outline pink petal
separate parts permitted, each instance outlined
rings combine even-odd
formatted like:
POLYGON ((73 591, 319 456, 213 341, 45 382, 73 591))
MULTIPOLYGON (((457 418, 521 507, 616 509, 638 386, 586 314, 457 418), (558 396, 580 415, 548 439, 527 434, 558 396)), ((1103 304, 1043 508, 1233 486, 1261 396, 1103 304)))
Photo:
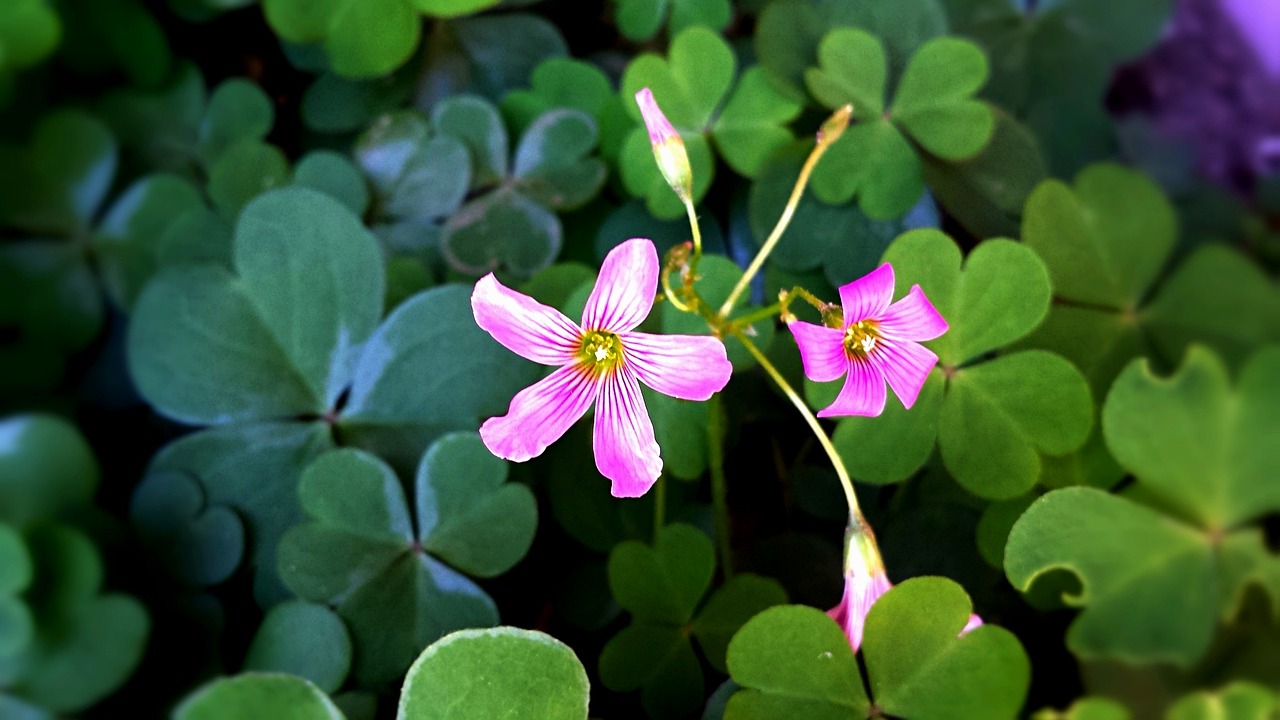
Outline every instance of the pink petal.
POLYGON ((817 417, 850 416, 877 416, 883 412, 887 394, 885 387, 885 381, 880 369, 867 360, 851 359, 847 362, 848 374, 844 386, 835 400, 831 405, 817 413, 817 417))
POLYGON ((594 452, 598 471, 612 481, 612 494, 616 497, 641 497, 652 485, 661 473, 662 463, 652 424, 647 412, 636 377, 626 366, 622 366, 601 382, 594 431, 594 452))
POLYGON ((503 286, 491 273, 483 277, 476 283, 471 300, 474 317, 478 325, 511 351, 532 361, 548 365, 562 365, 572 362, 581 345, 582 332, 574 322, 554 308, 541 304, 527 296, 503 286))
POLYGON ((635 329, 648 315, 652 307, 657 286, 659 268, 656 250, 650 239, 636 238, 625 241, 610 251, 603 263, 596 283, 584 309, 582 325, 585 330, 606 330, 617 334, 635 329))
POLYGON ((677 136, 677 133, 657 104, 650 89, 646 87, 635 94, 635 99, 639 107, 650 138, 651 144, 657 145, 677 136))
POLYGON ((918 343, 882 337, 868 357, 869 362, 875 366, 908 410, 913 406, 931 370, 938 361, 937 355, 918 343))
POLYGON ((984 624, 981 618, 976 614, 971 614, 966 624, 959 634, 963 635, 984 624))
POLYGON ((844 331, 801 321, 796 321, 788 324, 799 348, 806 377, 816 382, 828 382, 844 375, 847 371, 849 361, 844 348, 844 331))
POLYGON ((718 338, 707 336, 675 335, 657 335, 645 333, 626 333, 621 336, 625 357, 639 381, 661 393, 682 399, 700 401, 706 400, 727 385, 733 367, 727 359, 724 345, 718 338))
POLYGON ((566 365, 515 395, 512 401, 507 415, 491 418, 483 423, 479 431, 483 441, 492 453, 499 457, 516 462, 523 462, 539 455, 553 442, 561 437, 573 423, 583 416, 597 396, 600 385, 585 368, 577 365, 566 365))
POLYGON ((870 318, 878 319, 888 307, 892 300, 894 284, 894 272, 891 264, 885 263, 869 274, 839 288, 845 326, 870 318))
POLYGON ((862 575, 846 575, 844 592, 840 604, 826 613, 840 625, 855 652, 859 649, 864 632, 866 617, 874 603, 893 586, 882 572, 870 576, 862 575))
POLYGON ((905 297, 894 303, 879 317, 879 329, 885 335, 904 340, 917 341, 931 340, 940 336, 949 329, 949 325, 927 298, 919 285, 913 285, 910 291, 905 297))

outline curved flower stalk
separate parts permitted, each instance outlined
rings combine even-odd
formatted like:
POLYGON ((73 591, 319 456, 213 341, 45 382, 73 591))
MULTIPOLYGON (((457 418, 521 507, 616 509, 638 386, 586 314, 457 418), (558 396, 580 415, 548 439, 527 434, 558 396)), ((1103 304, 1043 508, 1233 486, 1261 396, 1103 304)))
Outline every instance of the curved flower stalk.
MULTIPOLYGON (((842 597, 838 605, 827 612, 839 624, 856 653, 859 649, 863 636, 867 614, 877 600, 891 589, 893 584, 888 580, 880 553, 873 534, 864 522, 852 519, 846 535, 844 574, 845 585, 842 597)), ((971 614, 968 622, 961 631, 962 635, 982 625, 983 621, 977 614, 971 614)))
POLYGON ((886 381, 907 409, 913 406, 930 371, 938 361, 937 356, 918 342, 940 337, 949 327, 917 284, 906 296, 891 305, 895 281, 893 267, 886 262, 869 274, 839 288, 843 315, 842 327, 836 328, 794 320, 788 324, 799 347, 806 376, 817 382, 828 382, 845 375, 845 384, 833 403, 817 413, 819 417, 854 415, 877 416, 882 413, 886 402, 886 381))
POLYGON ((598 471, 611 480, 614 497, 641 497, 659 477, 662 464, 651 421, 640 392, 640 382, 666 395, 689 400, 706 400, 726 385, 732 370, 721 340, 708 336, 662 335, 634 332, 652 309, 658 281, 659 266, 656 250, 650 239, 630 239, 616 247, 606 256, 579 325, 557 310, 502 285, 491 273, 477 282, 471 299, 476 323, 508 349, 534 362, 559 368, 550 375, 516 394, 506 415, 487 419, 479 430, 485 445, 497 456, 518 462, 537 457, 595 404, 594 451, 598 471))

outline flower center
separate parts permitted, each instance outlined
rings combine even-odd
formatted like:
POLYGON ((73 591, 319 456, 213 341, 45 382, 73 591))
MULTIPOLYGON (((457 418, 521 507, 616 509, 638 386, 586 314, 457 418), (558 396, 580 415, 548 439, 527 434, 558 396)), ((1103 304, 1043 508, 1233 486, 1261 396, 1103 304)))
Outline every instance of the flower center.
POLYGON ((616 334, 605 331, 589 331, 583 335, 580 356, 585 360, 587 365, 596 369, 606 370, 614 368, 620 361, 622 356, 622 343, 616 334))
POLYGON ((844 345, 847 352, 853 356, 861 358, 865 358, 871 353, 880 337, 878 329, 878 324, 875 320, 867 319, 852 324, 846 328, 844 336, 844 345))

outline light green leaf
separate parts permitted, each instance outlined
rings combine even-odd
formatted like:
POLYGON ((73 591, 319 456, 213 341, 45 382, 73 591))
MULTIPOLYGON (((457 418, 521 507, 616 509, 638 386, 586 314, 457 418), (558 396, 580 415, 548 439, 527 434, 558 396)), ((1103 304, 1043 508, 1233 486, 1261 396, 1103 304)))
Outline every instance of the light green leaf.
POLYGON ((305 679, 315 684, 322 692, 333 692, 341 686, 349 671, 352 659, 351 641, 345 626, 337 615, 325 606, 294 600, 277 605, 269 610, 255 634, 246 656, 244 666, 245 671, 288 673, 305 679))
POLYGON ((692 621, 695 608, 709 587, 715 566, 715 553, 711 541, 703 534, 689 525, 675 524, 663 527, 653 548, 634 541, 621 543, 610 553, 609 568, 610 587, 619 605, 633 614, 636 619, 679 626, 692 621))
POLYGON ((1063 598, 1070 605, 1085 607, 1067 632, 1067 647, 1083 658, 1113 658, 1133 662, 1167 661, 1187 668, 1207 649, 1218 614, 1219 597, 1215 596, 1215 551, 1208 537, 1153 510, 1091 488, 1068 488, 1052 491, 1035 502, 1014 525, 1006 547, 1004 565, 1010 582, 1025 593, 1043 573, 1065 568, 1079 577, 1081 591, 1063 598))
POLYGON ((962 587, 941 577, 922 577, 905 581, 877 600, 868 614, 863 650, 875 705, 891 715, 924 720, 928 718, 1016 718, 1028 691, 1031 664, 1014 634, 1002 628, 986 625, 961 634, 973 608, 962 587))
POLYGON ((1264 720, 1274 717, 1275 711, 1280 708, 1280 701, 1275 692, 1261 685, 1245 681, 1236 681, 1216 691, 1201 691, 1184 696, 1167 710, 1166 720, 1264 720))
POLYGON ((813 172, 813 191, 817 198, 830 204, 844 204, 856 195, 862 210, 873 220, 888 220, 900 217, 918 201, 924 189, 920 162, 909 142, 889 120, 873 118, 852 126, 831 147, 813 172))
POLYGON ((758 67, 750 67, 743 73, 712 128, 712 134, 721 157, 738 173, 750 178, 757 178, 768 160, 795 139, 793 133, 785 126, 799 115, 803 108, 801 104, 792 102, 769 84, 763 70, 758 67))
POLYGON ((1235 250, 1224 245, 1213 244, 1202 247, 1188 257, 1164 283, 1155 299, 1140 311, 1139 320, 1150 333, 1153 344, 1170 360, 1181 357, 1192 343, 1204 343, 1215 349, 1233 367, 1238 367, 1251 352, 1266 343, 1280 341, 1280 288, 1262 269, 1235 250))
POLYGON ((584 669, 571 648, 544 633, 507 627, 484 630, 464 630, 450 634, 428 647, 409 668, 399 703, 397 720, 487 720, 506 716, 532 720, 586 720, 588 711, 589 683, 584 669))
POLYGON ((864 120, 876 118, 884 113, 887 79, 887 58, 883 44, 874 35, 857 28, 841 28, 826 34, 818 48, 819 67, 805 70, 805 81, 811 93, 825 108, 834 109, 847 103, 852 105, 855 119, 864 120))
POLYGON ((985 83, 987 75, 987 58, 978 47, 969 41, 944 37, 931 40, 920 47, 910 60, 901 79, 889 112, 908 134, 930 153, 949 160, 957 160, 976 155, 991 138, 995 123, 992 111, 987 105, 971 98, 985 83))
POLYGON ((1058 356, 1042 351, 1029 351, 1008 355, 954 372, 939 421, 938 442, 945 465, 962 485, 979 496, 995 499, 1008 499, 1024 493, 1036 483, 1042 471, 1040 454, 1063 455, 1079 448, 1087 439, 1093 418, 1093 407, 1087 383, 1073 365, 1058 356))
POLYGON ((837 624, 819 610, 805 606, 789 605, 767 609, 748 622, 733 638, 728 647, 727 666, 732 679, 743 688, 731 697, 725 712, 725 720, 779 720, 801 717, 817 720, 859 720, 867 717, 871 707, 849 642, 837 624))
POLYGON ((288 160, 280 149, 272 145, 254 140, 245 140, 237 143, 227 148, 210 167, 207 191, 214 206, 229 219, 235 219, 249 202, 266 191, 286 185, 289 177, 288 160))
POLYGON ((23 414, 0 420, 0 521, 19 528, 54 519, 67 510, 91 502, 99 480, 99 469, 91 448, 77 429, 65 420, 51 415, 39 414, 23 414))
POLYGON ((1177 374, 1168 379, 1156 378, 1144 362, 1134 361, 1117 379, 1103 409, 1103 425, 1108 445, 1118 461, 1138 478, 1142 486, 1210 531, 1229 528, 1280 509, 1280 486, 1273 482, 1276 468, 1280 467, 1280 447, 1273 441, 1280 429, 1280 348, 1273 347, 1256 353, 1243 368, 1233 393, 1226 369, 1219 358, 1204 348, 1192 348, 1177 374))
MULTIPOLYGON (((671 220, 683 217, 686 212, 683 205, 661 174, 657 166, 647 132, 643 127, 633 127, 627 136, 620 151, 618 171, 626 189, 632 196, 644 199, 649 214, 661 220, 671 220)), ((704 197, 712 182, 715 164, 714 155, 708 142, 702 135, 681 131, 689 161, 693 180, 693 197, 696 201, 704 197)))
POLYGON ((832 441, 851 475, 859 481, 880 484, 898 482, 912 476, 925 464, 933 450, 938 433, 946 383, 941 372, 936 370, 928 376, 912 409, 906 410, 899 401, 887 401, 883 414, 875 418, 849 417, 840 420, 832 437, 832 441))
POLYGON ((1099 305, 1121 311, 1134 309, 1151 286, 1172 249, 1177 232, 1172 207, 1156 185, 1139 173, 1114 165, 1101 164, 1088 167, 1077 176, 1073 187, 1052 179, 1041 184, 1028 199, 1023 221, 1023 240, 1044 259, 1057 296, 1077 302, 1099 305))
POLYGON ((261 673, 251 672, 229 678, 223 678, 212 681, 185 698, 173 712, 174 720, 218 720, 224 718, 274 718, 280 720, 343 720, 343 715, 323 691, 303 678, 281 673, 261 673))
POLYGON ((902 235, 885 251, 884 260, 894 265, 897 281, 897 294, 905 294, 912 284, 918 284, 950 325, 949 331, 940 338, 929 343, 945 365, 961 365, 1023 337, 1038 325, 1045 316, 1050 302, 1050 291, 1047 273, 1036 255, 1020 244, 1004 239, 992 239, 979 244, 969 255, 960 273, 960 251, 948 237, 935 230, 917 230, 902 235))
POLYGON ((432 134, 425 118, 418 114, 407 111, 380 116, 356 141, 355 157, 374 188, 376 200, 375 215, 393 220, 410 219, 430 221, 449 216, 461 205, 471 181, 471 162, 466 145, 453 135, 432 134))
POLYGON ((727 672, 725 660, 727 649, 732 638, 745 623, 767 608, 787 603, 787 594, 784 588, 775 580, 748 573, 735 575, 713 593, 692 623, 691 630, 708 661, 720 672, 727 672))
POLYGON ((343 203, 356 217, 363 217, 370 204, 370 194, 366 181, 357 167, 343 155, 328 150, 318 150, 306 153, 293 171, 292 185, 310 188, 326 194, 343 203))

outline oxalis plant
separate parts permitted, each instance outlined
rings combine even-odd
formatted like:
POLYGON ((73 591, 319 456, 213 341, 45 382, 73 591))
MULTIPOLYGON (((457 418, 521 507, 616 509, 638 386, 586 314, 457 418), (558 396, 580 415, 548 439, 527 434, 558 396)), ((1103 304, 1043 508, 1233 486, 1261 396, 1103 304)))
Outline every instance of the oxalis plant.
POLYGON ((167 0, 6 0, 0 3, 0 720, 119 717, 405 720, 1262 720, 1280 716, 1280 176, 1274 162, 1266 4, 1212 0, 167 0))

